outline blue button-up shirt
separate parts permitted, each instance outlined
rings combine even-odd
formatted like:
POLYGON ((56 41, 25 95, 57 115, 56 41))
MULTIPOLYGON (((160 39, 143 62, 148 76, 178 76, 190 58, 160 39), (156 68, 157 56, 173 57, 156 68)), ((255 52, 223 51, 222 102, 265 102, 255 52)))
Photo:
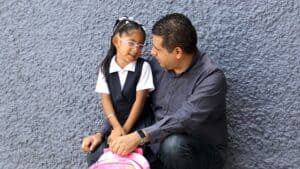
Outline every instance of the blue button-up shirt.
POLYGON ((167 71, 161 68, 155 59, 152 59, 151 64, 155 82, 156 90, 152 92, 152 101, 154 112, 155 120, 154 124, 144 129, 150 136, 150 143, 160 143, 166 136, 176 133, 184 133, 206 141, 211 144, 216 145, 225 145, 227 140, 226 117, 225 113, 226 111, 225 99, 226 91, 226 85, 224 73, 211 61, 211 59, 197 51, 193 56, 192 63, 186 71, 178 75, 171 71, 167 71))

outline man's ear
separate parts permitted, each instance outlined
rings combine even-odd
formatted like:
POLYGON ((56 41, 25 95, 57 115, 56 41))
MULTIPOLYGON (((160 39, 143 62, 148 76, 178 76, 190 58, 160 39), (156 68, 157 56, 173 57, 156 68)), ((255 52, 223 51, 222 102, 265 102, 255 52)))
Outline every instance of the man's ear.
POLYGON ((181 59, 183 54, 183 52, 182 48, 178 47, 175 47, 174 50, 176 57, 176 59, 181 59))

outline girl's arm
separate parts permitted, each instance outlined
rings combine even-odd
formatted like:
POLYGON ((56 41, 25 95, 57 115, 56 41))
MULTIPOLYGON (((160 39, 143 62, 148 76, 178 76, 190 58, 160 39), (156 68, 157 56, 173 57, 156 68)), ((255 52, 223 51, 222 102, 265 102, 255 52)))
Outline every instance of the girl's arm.
POLYGON ((118 130, 122 129, 122 127, 119 122, 115 114, 114 109, 112 105, 111 99, 109 94, 101 93, 101 97, 103 109, 105 114, 109 121, 112 126, 112 127, 115 131, 116 129, 118 130))
POLYGON ((131 129, 132 128, 139 117, 142 110, 144 106, 145 101, 148 94, 148 90, 138 90, 140 91, 136 91, 136 98, 134 103, 132 107, 129 115, 126 121, 123 126, 123 130, 124 129, 126 133, 129 133, 131 129))

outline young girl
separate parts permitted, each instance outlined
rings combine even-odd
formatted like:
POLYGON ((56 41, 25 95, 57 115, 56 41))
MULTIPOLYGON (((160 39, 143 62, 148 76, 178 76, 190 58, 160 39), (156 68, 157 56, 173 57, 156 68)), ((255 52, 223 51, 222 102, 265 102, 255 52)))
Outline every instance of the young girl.
MULTIPOLYGON (((108 143, 115 138, 126 134, 139 128, 146 127, 146 121, 143 120, 147 113, 143 108, 149 91, 154 90, 153 78, 150 66, 144 59, 140 58, 146 35, 142 25, 128 17, 123 17, 117 20, 113 28, 113 34, 111 40, 111 45, 107 54, 100 66, 99 74, 96 88, 96 92, 100 93, 104 112, 106 117, 101 128, 100 132, 102 136, 102 139, 107 139, 108 143)), ((107 145, 101 145, 102 149, 107 145)))

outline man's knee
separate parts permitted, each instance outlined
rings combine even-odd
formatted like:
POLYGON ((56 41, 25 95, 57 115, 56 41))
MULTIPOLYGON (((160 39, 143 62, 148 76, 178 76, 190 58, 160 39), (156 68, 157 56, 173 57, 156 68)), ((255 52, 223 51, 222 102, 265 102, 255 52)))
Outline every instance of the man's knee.
POLYGON ((96 162, 99 158, 99 154, 97 153, 88 153, 86 157, 87 162, 88 166, 90 166, 96 162))
POLYGON ((171 135, 165 139, 161 145, 160 150, 160 155, 163 156, 169 156, 167 157, 173 158, 182 157, 182 153, 187 150, 187 146, 186 144, 185 137, 182 135, 171 135))

